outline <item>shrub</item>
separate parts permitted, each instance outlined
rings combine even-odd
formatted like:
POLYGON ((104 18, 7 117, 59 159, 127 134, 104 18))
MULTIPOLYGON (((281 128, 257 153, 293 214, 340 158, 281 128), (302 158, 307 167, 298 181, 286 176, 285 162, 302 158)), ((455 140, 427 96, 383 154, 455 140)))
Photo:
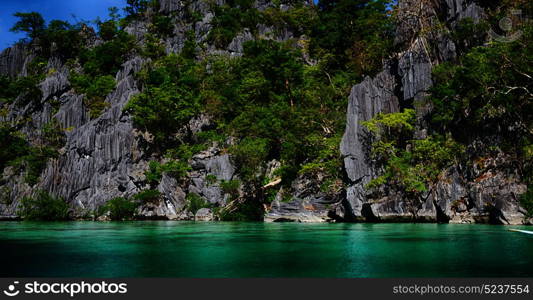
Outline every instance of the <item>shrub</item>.
POLYGON ((153 23, 156 31, 159 35, 163 36, 167 36, 172 34, 174 29, 173 21, 171 17, 166 16, 156 15, 153 19, 153 23))
POLYGON ((160 199, 161 194, 158 190, 154 190, 150 189, 149 190, 145 190, 140 192, 133 197, 133 199, 138 201, 141 203, 158 203, 160 199))
POLYGON ((85 49, 79 53, 80 63, 82 64, 85 74, 93 76, 116 74, 126 59, 129 52, 136 48, 135 42, 135 38, 124 31, 118 31, 113 39, 90 49, 85 49))
POLYGON ((160 181, 162 177, 161 165, 159 162, 155 161, 150 161, 149 163, 149 167, 148 169, 144 174, 148 183, 152 185, 157 185, 160 181))
POLYGON ((145 172, 146 180, 152 185, 157 185, 160 181, 164 172, 178 180, 186 176, 187 172, 191 170, 191 167, 185 162, 177 160, 172 160, 163 164, 156 161, 151 161, 149 164, 149 169, 145 172))
POLYGON ((216 176, 212 174, 208 174, 206 177, 206 181, 207 185, 211 185, 217 182, 218 180, 216 176))
POLYGON ((224 180, 220 182, 220 186, 221 188, 224 193, 229 194, 233 197, 237 196, 239 191, 240 186, 241 184, 239 180, 232 180, 226 181, 224 180))
POLYGON ((2 170, 7 166, 9 162, 14 160, 19 157, 26 155, 29 151, 29 146, 21 134, 13 128, 9 126, 2 125, 0 128, 0 140, 2 141, 2 145, 0 147, 0 170, 2 170))
POLYGON ((162 59, 158 62, 158 67, 145 73, 143 80, 147 84, 141 93, 133 97, 126 106, 125 110, 131 114, 136 125, 144 129, 149 131, 154 135, 155 143, 164 146, 165 144, 174 146, 174 142, 172 138, 173 134, 200 111, 200 96, 198 92, 199 76, 199 68, 194 62, 177 55, 172 54, 162 59))
POLYGON ((202 208, 206 208, 210 207, 210 204, 203 198, 195 193, 188 193, 186 197, 186 204, 185 208, 193 214, 197 214, 195 213, 202 208))
POLYGON ((261 166, 265 163, 269 150, 268 140, 265 139, 246 137, 237 145, 232 147, 230 150, 234 157, 236 163, 244 179, 249 180, 253 180, 257 172, 261 166))
POLYGON ((109 21, 102 22, 98 24, 99 28, 99 34, 101 38, 105 41, 109 41, 115 38, 118 32, 117 23, 113 20, 107 20, 109 21))
POLYGON ((145 42, 143 47, 141 51, 141 55, 148 58, 155 59, 162 57, 165 53, 165 47, 163 43, 162 43, 160 39, 151 34, 147 34, 145 42))
POLYGON ((72 84, 77 93, 81 94, 85 94, 84 103, 89 109, 91 118, 97 118, 108 105, 105 101, 106 96, 114 89, 116 84, 115 80, 112 76, 108 75, 93 77, 83 74, 72 74, 70 77, 72 84))
POLYGON ((139 205, 138 203, 127 199, 122 197, 118 197, 112 199, 107 202, 104 206, 100 207, 99 212, 100 214, 104 214, 109 212, 109 218, 116 221, 129 220, 133 218, 137 209, 139 205))
POLYGON ((213 6, 212 10, 215 16, 211 22, 213 28, 209 33, 208 40, 214 43, 218 48, 224 48, 232 41, 235 36, 245 28, 255 30, 257 23, 261 19, 261 15, 257 9, 251 7, 252 1, 244 0, 246 1, 239 1, 240 3, 236 4, 229 2, 229 5, 217 6, 213 6))
POLYGON ((25 197, 21 199, 20 208, 18 212, 19 216, 26 220, 53 221, 66 220, 69 216, 68 212, 69 208, 68 204, 62 199, 53 196, 44 191, 38 191, 36 197, 25 197))

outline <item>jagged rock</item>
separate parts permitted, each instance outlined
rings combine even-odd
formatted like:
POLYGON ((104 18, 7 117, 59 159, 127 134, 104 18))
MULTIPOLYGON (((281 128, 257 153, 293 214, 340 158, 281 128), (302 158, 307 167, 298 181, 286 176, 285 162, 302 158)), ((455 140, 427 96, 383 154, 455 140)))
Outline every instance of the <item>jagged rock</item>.
MULTIPOLYGON (((45 101, 54 95, 61 94, 69 87, 68 74, 68 69, 63 66, 55 66, 50 64, 48 68, 52 74, 46 77, 44 81, 40 83, 40 88, 42 92, 42 101, 45 101)), ((57 65, 59 63, 55 62, 53 63, 57 65)))
POLYGON ((243 32, 238 34, 232 41, 228 46, 228 49, 232 55, 239 56, 237 55, 242 55, 243 51, 243 45, 245 42, 253 40, 254 38, 252 34, 249 29, 245 29, 243 32))
POLYGON ((176 180, 168 175, 164 173, 157 189, 161 193, 163 201, 162 201, 160 206, 164 216, 170 219, 176 219, 179 212, 183 210, 186 204, 185 199, 186 195, 180 187, 176 180))
POLYGON ((403 92, 403 99, 411 99, 418 97, 425 96, 425 92, 432 86, 431 74, 432 70, 431 60, 424 45, 423 39, 419 38, 413 43, 410 49, 400 56, 398 64, 398 74, 401 78, 401 85, 403 92))
POLYGON ((466 18, 470 18, 476 21, 481 19, 484 17, 484 13, 483 8, 478 5, 474 0, 445 0, 445 7, 447 15, 447 21, 454 25, 456 24, 456 22, 466 18))
POLYGON ((187 211, 181 211, 177 216, 175 220, 182 221, 187 221, 194 220, 194 216, 191 212, 187 211))
MULTIPOLYGON (((469 17, 478 20, 485 16, 479 2, 468 0, 425 1, 420 7, 421 0, 401 0, 398 7, 408 13, 399 16, 404 22, 397 27, 396 47, 405 49, 393 57, 375 77, 367 78, 352 88, 349 100, 346 129, 340 146, 347 178, 345 191, 325 193, 317 189, 317 181, 300 177, 293 182, 290 196, 278 184, 264 185, 263 189, 279 189, 275 199, 267 210, 265 221, 328 222, 339 221, 412 221, 488 222, 508 224, 531 223, 520 207, 518 197, 527 188, 511 170, 502 168, 509 158, 489 159, 490 167, 454 167, 424 195, 421 203, 410 201, 394 190, 379 199, 365 191, 365 185, 378 174, 370 160, 368 134, 360 123, 380 113, 398 112, 401 106, 424 100, 427 90, 432 86, 431 71, 433 65, 456 58, 455 45, 445 30, 417 35, 420 31, 442 23, 449 31, 462 19, 469 17)), ((48 76, 39 84, 44 97, 35 103, 18 106, 24 99, 18 98, 2 121, 29 120, 22 130, 34 144, 40 138, 42 126, 55 118, 66 133, 66 143, 59 157, 50 160, 37 185, 31 187, 12 169, 6 168, 2 177, 0 216, 14 217, 21 199, 39 188, 68 200, 73 210, 81 214, 94 210, 113 197, 130 197, 148 188, 144 174, 152 157, 139 144, 151 139, 134 127, 130 117, 122 108, 139 91, 134 77, 146 61, 140 57, 131 57, 115 76, 117 83, 116 89, 106 97, 107 109, 97 118, 90 119, 82 97, 69 89, 68 70, 58 58, 50 59, 47 66, 48 76), (50 102, 59 102, 59 108, 53 107, 50 102)), ((231 197, 221 189, 220 182, 237 179, 231 158, 215 145, 191 158, 192 171, 178 181, 164 173, 157 187, 162 199, 142 205, 137 212, 141 218, 188 220, 214 220, 211 209, 200 209, 195 216, 186 209, 186 194, 195 193, 214 206, 225 206, 231 197)), ((289 29, 260 24, 239 33, 225 49, 216 49, 207 39, 213 16, 207 1, 160 0, 160 11, 174 19, 174 34, 161 40, 167 53, 178 53, 183 47, 188 33, 194 32, 199 56, 215 54, 241 55, 244 43, 255 38, 266 38, 278 41, 304 41, 306 37, 298 37, 289 29), (193 24, 182 24, 187 12, 195 12, 204 17, 193 24)), ((35 55, 29 45, 18 44, 0 53, 0 73, 14 77, 27 74, 27 67, 35 55)), ((192 138, 212 125, 209 116, 200 115, 183 128, 184 137, 192 138)), ((149 28, 147 20, 136 20, 125 28, 141 45, 149 28)), ((271 182, 276 182, 275 171, 281 164, 272 160, 264 171, 271 182)), ((89 47, 103 43, 88 26, 83 32, 90 37, 89 47)), ((432 108, 428 105, 416 106, 419 123, 423 124, 422 118, 432 108)), ((260 10, 273 6, 270 1, 257 0, 253 6, 260 10)), ((417 128, 416 136, 422 138, 428 134, 423 128, 417 128)), ((315 63, 308 57, 303 58, 311 64, 315 63)), ((222 5, 224 0, 217 0, 215 4, 222 5)), ((281 11, 289 7, 282 3, 281 11)))
POLYGON ((223 180, 228 181, 232 179, 235 172, 235 169, 231 162, 228 154, 218 156, 214 157, 207 161, 206 165, 206 169, 208 173, 216 176, 218 180, 223 180))
POLYGON ((264 217, 265 222, 334 222, 340 219, 344 212, 342 208, 338 209, 341 205, 343 195, 332 195, 319 191, 314 181, 300 176, 292 185, 292 190, 295 192, 290 196, 289 201, 284 200, 284 192, 283 188, 279 190, 275 198, 264 217))
POLYGON ((214 215, 210 208, 202 208, 198 210, 195 215, 194 218, 195 221, 213 221, 214 219, 214 215))
POLYGON ((25 64, 28 58, 28 45, 23 43, 17 43, 11 47, 4 50, 0 53, 0 74, 4 74, 9 76, 14 77, 18 76, 23 70, 25 64))
POLYGON ((145 35, 148 33, 148 29, 147 24, 143 21, 139 21, 135 20, 129 24, 128 25, 124 30, 129 34, 134 36, 137 40, 141 41, 143 40, 145 35))
POLYGON ((380 112, 387 113, 395 112, 399 111, 399 106, 398 99, 395 94, 396 80, 389 67, 380 73, 374 78, 367 77, 363 82, 353 87, 349 99, 347 115, 347 123, 345 131, 340 147, 341 153, 344 158, 344 166, 348 177, 353 185, 347 191, 347 198, 349 205, 349 215, 356 217, 361 217, 362 202, 364 204, 366 197, 363 187, 375 176, 375 172, 372 167, 368 151, 369 147, 368 142, 368 134, 360 123, 370 119, 380 112))
POLYGON ((159 1, 160 7, 159 12, 164 13, 168 13, 180 10, 181 9, 184 7, 184 2, 180 0, 161 0, 159 1))
POLYGON ((72 93, 66 93, 61 96, 60 101, 61 105, 58 111, 54 117, 58 120, 62 128, 66 129, 67 136, 71 134, 73 130, 85 124, 89 121, 89 115, 83 103, 83 96, 72 93))

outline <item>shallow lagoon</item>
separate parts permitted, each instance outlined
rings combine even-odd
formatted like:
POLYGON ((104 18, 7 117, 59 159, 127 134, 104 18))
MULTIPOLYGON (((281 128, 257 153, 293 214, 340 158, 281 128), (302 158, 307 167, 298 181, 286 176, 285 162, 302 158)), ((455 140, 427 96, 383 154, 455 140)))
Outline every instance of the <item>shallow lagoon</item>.
MULTIPOLYGON (((483 225, 423 224, 334 224, 197 222, 147 221, 143 222, 67 222, 56 223, 0 222, 0 276, 5 277, 488 277, 533 277, 533 235, 507 231, 512 227, 483 225)), ((529 227, 512 226, 525 229, 529 227)))

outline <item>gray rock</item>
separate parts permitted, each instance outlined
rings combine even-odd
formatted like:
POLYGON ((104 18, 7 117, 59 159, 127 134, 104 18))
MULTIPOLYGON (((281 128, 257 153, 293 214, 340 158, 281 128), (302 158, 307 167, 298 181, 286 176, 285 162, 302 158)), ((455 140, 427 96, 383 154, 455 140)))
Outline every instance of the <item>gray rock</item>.
POLYGON ((397 112, 399 109, 398 99, 395 94, 396 81, 389 67, 380 73, 374 78, 367 77, 363 82, 353 87, 349 99, 347 115, 347 123, 340 147, 341 153, 344 158, 344 165, 347 175, 353 186, 347 190, 347 198, 349 205, 348 214, 356 218, 361 216, 362 203, 366 202, 364 187, 375 175, 369 153, 369 135, 360 123, 370 119, 380 112, 385 113, 397 112))
POLYGON ((249 29, 245 29, 244 31, 238 34, 237 35, 227 47, 230 53, 235 56, 239 56, 242 55, 243 51, 243 45, 245 42, 253 40, 254 38, 249 29))
POLYGON ((178 0, 161 0, 159 1, 160 7, 159 12, 164 13, 168 13, 181 10, 185 5, 184 1, 178 0))
POLYGON ((9 48, 7 48, 0 53, 0 74, 4 74, 12 77, 16 77, 22 72, 28 57, 28 45, 23 43, 17 43, 9 48))
POLYGON ((195 221, 213 221, 214 219, 214 215, 210 208, 202 208, 198 210, 195 215, 194 218, 195 221))
POLYGON ((208 173, 216 176, 218 180, 223 180, 228 181, 232 179, 235 172, 235 168, 231 162, 228 154, 224 154, 222 155, 213 157, 206 162, 206 169, 208 173))
POLYGON ((414 43, 410 49, 400 56, 399 61, 398 72, 402 81, 403 99, 410 99, 414 98, 422 93, 425 93, 432 85, 431 75, 432 69, 431 60, 425 47, 423 39, 419 38, 414 43))
POLYGON ((343 219, 344 215, 344 209, 341 204, 343 197, 341 194, 329 194, 322 192, 317 188, 317 184, 314 180, 303 177, 299 177, 293 183, 291 189, 293 192, 287 202, 284 196, 286 193, 283 188, 279 190, 274 201, 273 201, 264 217, 265 222, 333 222, 343 219))

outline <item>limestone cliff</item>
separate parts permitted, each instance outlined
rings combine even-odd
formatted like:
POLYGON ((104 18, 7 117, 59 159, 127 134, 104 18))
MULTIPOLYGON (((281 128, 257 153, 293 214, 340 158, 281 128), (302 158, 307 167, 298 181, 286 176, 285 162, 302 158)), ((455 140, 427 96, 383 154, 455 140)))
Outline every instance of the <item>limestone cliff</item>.
MULTIPOLYGON (((339 146, 344 162, 344 187, 334 193, 321 192, 314 180, 299 175, 291 184, 291 201, 283 201, 281 188, 270 205, 265 206, 265 221, 322 222, 327 221, 406 221, 483 222, 517 224, 527 222, 517 197, 527 189, 513 168, 511 160, 503 154, 478 163, 471 170, 458 165, 449 169, 441 181, 430 191, 422 205, 413 207, 399 195, 392 192, 385 197, 377 198, 366 191, 365 185, 379 173, 370 157, 368 134, 361 124, 379 113, 397 112, 409 105, 416 107, 419 124, 416 134, 425 135, 424 116, 431 108, 424 98, 432 84, 432 68, 439 63, 452 60, 457 56, 456 45, 444 32, 453 31, 455 24, 466 17, 478 20, 484 17, 483 7, 470 0, 425 1, 421 0, 399 0, 400 22, 397 26, 396 53, 385 63, 382 71, 353 86, 349 98, 344 136, 339 146), (444 23, 445 30, 426 32, 427 26, 444 23)), ((58 157, 49 160, 35 185, 28 184, 10 166, 4 169, 0 187, 3 194, 0 203, 0 216, 11 217, 16 215, 22 197, 30 196, 37 190, 43 190, 67 200, 75 216, 84 217, 115 197, 130 197, 149 187, 145 174, 152 156, 142 144, 148 137, 134 126, 132 118, 124 109, 129 100, 141 90, 136 75, 150 59, 136 55, 128 58, 115 75, 116 88, 105 97, 106 108, 98 117, 92 118, 82 96, 75 93, 69 81, 69 68, 66 61, 53 57, 47 61, 46 77, 39 85, 42 95, 40 100, 21 105, 20 97, 7 108, 7 114, 0 117, 2 121, 21 125, 20 130, 27 135, 32 143, 38 143, 45 124, 55 119, 65 131, 65 142, 58 157), (60 104, 55 109, 51 102, 60 104)), ((157 203, 145 203, 138 210, 139 218, 170 219, 196 219, 186 208, 186 194, 193 193, 220 207, 229 205, 229 193, 222 188, 219 181, 229 181, 238 177, 233 158, 215 143, 206 150, 194 155, 189 162, 191 169, 184 180, 178 181, 165 173, 155 188, 163 195, 157 203)), ((161 0, 158 13, 170 16, 173 21, 172 33, 162 40, 166 54, 179 52, 184 48, 187 37, 192 31, 196 44, 201 45, 207 54, 220 53, 236 56, 241 55, 246 41, 260 37, 283 41, 289 39, 306 40, 287 29, 280 31, 263 24, 258 24, 255 35, 247 28, 241 32, 223 49, 212 44, 206 39, 212 27, 213 14, 206 1, 161 0), (193 22, 182 22, 191 11, 197 17, 193 22)), ((34 56, 33 44, 18 43, 0 53, 0 73, 13 77, 24 76, 34 56)), ((129 24, 125 30, 140 44, 145 43, 151 23, 142 18, 129 24)), ((200 115, 191 120, 182 131, 195 134, 211 126, 210 116, 200 115)), ((196 220, 211 220, 214 214, 206 208, 198 210, 196 220)), ((261 192, 241 189, 237 192, 244 198, 262 197, 261 192)), ((254 5, 260 10, 273 6, 273 2, 257 0, 254 5)), ((273 173, 280 166, 276 160, 271 160, 267 172, 273 173)), ((280 183, 275 181, 264 186, 270 187, 280 183)), ((94 36, 94 45, 102 42, 94 36)))

